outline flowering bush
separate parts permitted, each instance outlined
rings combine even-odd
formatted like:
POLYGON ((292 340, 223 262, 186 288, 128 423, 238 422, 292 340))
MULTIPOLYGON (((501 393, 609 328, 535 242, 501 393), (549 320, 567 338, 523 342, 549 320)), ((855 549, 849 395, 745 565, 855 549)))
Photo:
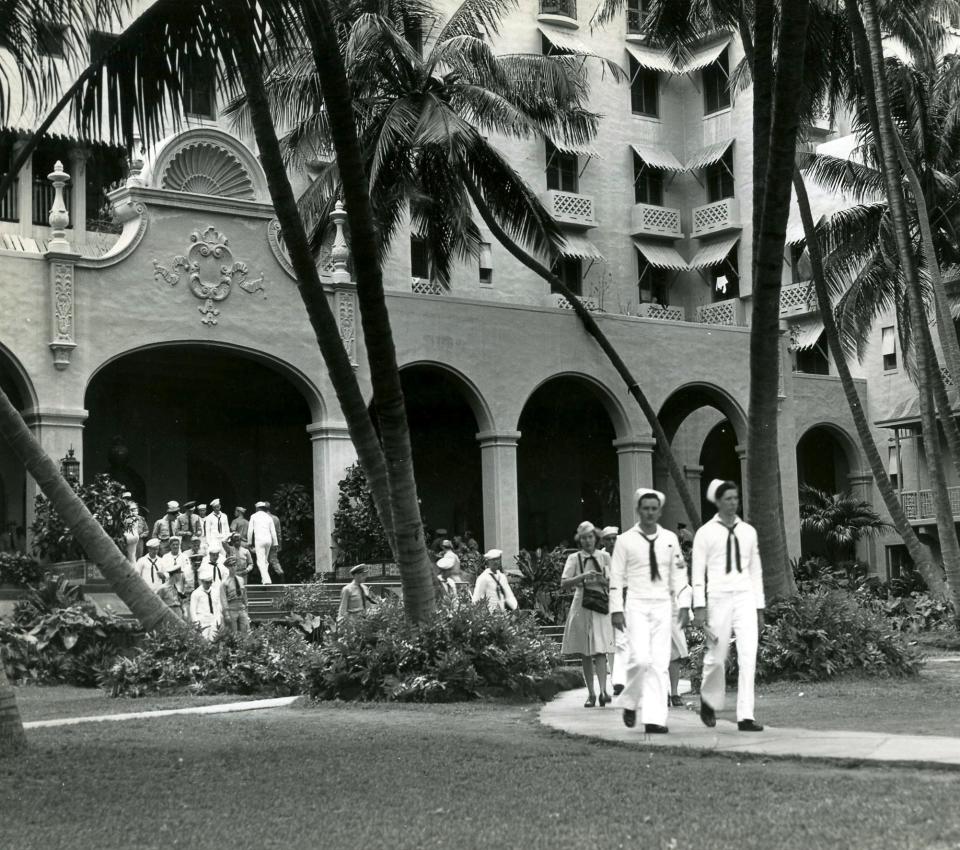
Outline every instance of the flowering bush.
POLYGON ((472 699, 486 693, 534 694, 538 683, 560 664, 557 644, 540 636, 533 616, 488 610, 485 605, 443 604, 428 622, 414 625, 406 620, 401 604, 385 599, 377 608, 360 617, 348 618, 320 650, 308 673, 310 694, 321 699, 424 701, 451 701, 472 699))

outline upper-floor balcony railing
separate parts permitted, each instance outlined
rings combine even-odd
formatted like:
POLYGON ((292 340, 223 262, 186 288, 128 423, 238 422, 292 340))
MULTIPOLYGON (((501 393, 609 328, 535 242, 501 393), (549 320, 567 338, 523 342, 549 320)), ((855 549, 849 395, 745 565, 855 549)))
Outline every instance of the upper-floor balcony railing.
POLYGON ((696 314, 696 322, 704 324, 711 324, 738 327, 745 325, 742 306, 738 298, 734 298, 698 306, 696 314))
POLYGON ((709 235, 716 234, 740 228, 739 209, 736 198, 732 197, 694 208, 692 212, 692 237, 696 238, 709 235))
MULTIPOLYGON (((901 490, 899 494, 904 511, 909 521, 920 521, 935 520, 936 512, 933 494, 932 490, 901 490)), ((960 487, 949 487, 948 490, 951 512, 954 518, 960 517, 960 487)))
POLYGON ((672 239, 683 237, 680 212, 678 209, 641 203, 637 203, 633 206, 631 214, 631 233, 636 236, 641 235, 668 237, 672 239))
POLYGON ((817 299, 811 282, 803 281, 798 283, 783 286, 781 290, 780 303, 780 317, 793 317, 815 312, 819 309, 817 299))
POLYGON ((568 192, 557 190, 548 190, 539 197, 549 213, 557 223, 582 227, 596 227, 596 221, 594 215, 594 205, 592 197, 573 192, 568 192))

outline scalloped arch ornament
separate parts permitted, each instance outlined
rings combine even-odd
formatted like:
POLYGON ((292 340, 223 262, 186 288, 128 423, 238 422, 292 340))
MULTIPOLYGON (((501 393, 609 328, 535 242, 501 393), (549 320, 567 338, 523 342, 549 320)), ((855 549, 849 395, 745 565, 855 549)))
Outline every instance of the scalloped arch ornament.
POLYGON ((181 146, 165 166, 159 181, 160 188, 177 191, 241 200, 256 200, 256 191, 253 178, 241 160, 228 150, 208 140, 198 139, 194 143, 181 146))

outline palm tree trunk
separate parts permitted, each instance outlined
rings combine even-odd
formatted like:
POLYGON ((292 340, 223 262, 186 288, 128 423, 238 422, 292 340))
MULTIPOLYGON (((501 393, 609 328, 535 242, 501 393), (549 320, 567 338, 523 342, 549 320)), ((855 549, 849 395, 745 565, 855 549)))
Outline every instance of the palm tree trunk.
POLYGON ((957 423, 941 369, 928 324, 924 322, 921 327, 921 332, 925 335, 928 360, 926 367, 926 374, 931 386, 936 407, 939 414, 939 423, 943 431, 954 468, 960 478, 960 428, 957 423))
POLYGON ((60 472, 58 466, 45 452, 5 393, 0 389, 0 434, 6 441, 13 453, 35 481, 52 506, 73 534, 87 558, 96 563, 113 590, 147 631, 160 629, 187 630, 187 624, 173 613, 143 581, 60 472))
POLYGON ((5 674, 4 664, 0 658, 0 759, 12 757, 20 753, 25 749, 27 744, 25 732, 16 702, 15 694, 11 685, 5 674))
POLYGON ((934 499, 941 550, 957 617, 960 617, 960 550, 946 483, 938 429, 928 371, 931 365, 927 335, 921 329, 926 320, 923 309, 917 272, 912 253, 908 222, 894 135, 895 131, 889 107, 888 89, 883 61, 882 37, 874 0, 863 0, 863 21, 869 52, 868 60, 874 77, 874 90, 867 95, 874 98, 880 134, 877 140, 901 265, 906 283, 906 298, 911 323, 915 330, 914 338, 917 366, 917 380, 927 465, 934 499))
POLYGON ((505 247, 512 256, 547 282, 564 296, 590 336, 594 338, 617 372, 626 384, 629 392, 638 403, 652 430, 658 446, 667 465, 669 473, 678 491, 689 521, 694 528, 701 524, 700 514, 689 491, 686 480, 672 451, 669 440, 652 406, 627 366, 598 325, 592 314, 583 305, 579 297, 575 294, 553 273, 514 242, 498 223, 473 180, 464 172, 463 179, 470 196, 481 217, 499 243, 505 247))
POLYGON ((942 597, 946 593, 942 569, 933 559, 928 548, 921 543, 909 521, 884 465, 851 375, 841 343, 826 282, 821 251, 802 174, 796 169, 793 181, 812 269, 814 287, 829 349, 833 357, 860 442, 878 489, 897 532, 902 539, 914 564, 933 594, 942 597))
POLYGON ((365 169, 356 128, 353 100, 329 8, 325 2, 303 4, 303 17, 321 87, 345 197, 345 205, 350 227, 359 306, 374 398, 386 463, 394 532, 407 617, 415 621, 425 621, 435 610, 435 582, 427 552, 417 494, 409 429, 392 331, 378 256, 379 240, 370 202, 365 169))
MULTIPOLYGON (((779 313, 782 269, 792 176, 794 169, 803 81, 804 57, 810 0, 794 0, 782 5, 773 93, 765 84, 759 90, 763 95, 759 104, 755 93, 754 109, 762 115, 770 109, 770 133, 765 143, 767 165, 764 177, 755 187, 763 186, 761 227, 753 233, 756 240, 750 344, 750 396, 748 418, 748 510, 750 519, 756 525, 764 568, 764 589, 769 600, 793 595, 796 591, 786 545, 779 460, 778 413, 779 370, 772 367, 781 361, 779 313)), ((756 62, 765 54, 758 25, 755 48, 756 62)), ((761 74, 759 66, 754 75, 755 82, 761 74)))
POLYGON ((272 199, 291 260, 297 275, 298 288, 326 366, 384 530, 394 555, 398 557, 385 458, 357 378, 341 339, 337 323, 323 289, 282 159, 275 128, 265 94, 258 56, 249 30, 242 32, 243 23, 238 16, 237 23, 244 60, 240 66, 251 115, 251 120, 272 199))

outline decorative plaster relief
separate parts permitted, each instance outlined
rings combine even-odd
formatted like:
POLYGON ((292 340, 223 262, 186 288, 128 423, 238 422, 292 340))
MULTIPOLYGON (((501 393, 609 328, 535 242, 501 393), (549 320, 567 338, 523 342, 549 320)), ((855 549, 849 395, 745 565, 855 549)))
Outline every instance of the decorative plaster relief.
POLYGON ((74 335, 75 319, 74 268, 72 264, 55 262, 50 265, 52 296, 52 340, 49 345, 54 355, 54 365, 59 370, 64 370, 69 366, 71 353, 76 346, 74 335))
POLYGON ((276 219, 271 219, 267 224, 267 237, 268 245, 272 253, 279 264, 290 277, 296 280, 296 274, 283 241, 280 222, 276 219))
POLYGON ((337 290, 335 298, 336 309, 339 329, 342 341, 347 352, 352 366, 357 367, 356 350, 356 313, 355 296, 353 292, 348 290, 337 290))
POLYGON ((247 200, 253 200, 255 196, 253 182, 247 170, 237 157, 220 146, 204 140, 199 140, 194 144, 185 146, 177 152, 166 166, 160 180, 160 188, 184 192, 247 200))
POLYGON ((195 231, 190 236, 191 245, 186 256, 177 255, 169 269, 153 260, 155 280, 162 280, 172 286, 176 286, 185 272, 188 276, 188 285, 194 296, 204 302, 198 309, 202 316, 201 323, 215 326, 220 312, 214 305, 227 299, 234 283, 249 294, 262 293, 263 298, 267 298, 263 275, 248 281, 249 270, 246 263, 234 261, 227 239, 212 226, 208 226, 203 232, 195 231))

